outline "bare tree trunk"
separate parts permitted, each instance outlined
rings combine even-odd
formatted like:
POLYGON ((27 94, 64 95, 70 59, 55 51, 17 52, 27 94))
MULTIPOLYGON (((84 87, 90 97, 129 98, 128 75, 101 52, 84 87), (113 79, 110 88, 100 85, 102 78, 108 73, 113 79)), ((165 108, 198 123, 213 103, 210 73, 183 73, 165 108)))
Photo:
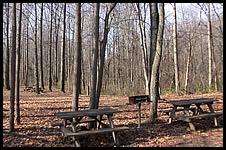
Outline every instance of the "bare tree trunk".
POLYGON ((66 2, 64 5, 64 14, 63 29, 63 39, 62 43, 61 58, 61 91, 65 93, 65 40, 66 24, 66 2))
POLYGON ((210 5, 208 2, 207 6, 208 12, 208 17, 207 15, 208 19, 208 46, 209 62, 209 75, 208 73, 209 77, 209 91, 211 90, 212 80, 212 32, 211 25, 210 10, 210 5))
MULTIPOLYGON (((140 44, 142 48, 142 54, 143 58, 142 61, 144 74, 145 84, 145 89, 146 87, 145 93, 149 95, 149 76, 148 72, 149 61, 147 53, 147 46, 146 39, 145 24, 144 26, 145 21, 142 17, 141 12, 139 5, 139 3, 136 4, 137 12, 138 12, 137 14, 139 19, 140 35, 140 44)), ((146 14, 147 13, 143 14, 146 15, 146 14)))
POLYGON ((178 61, 178 57, 177 42, 177 26, 176 11, 176 5, 177 4, 173 3, 174 14, 174 18, 173 33, 174 40, 173 38, 174 43, 173 41, 174 45, 173 43, 174 49, 174 62, 175 78, 175 88, 177 96, 179 93, 179 70, 178 61))
POLYGON ((29 45, 29 33, 28 35, 29 31, 29 27, 28 29, 29 25, 28 22, 29 24, 29 19, 27 16, 27 27, 26 25, 27 29, 27 33, 26 38, 27 42, 26 47, 26 68, 25 83, 25 87, 29 86, 28 85, 28 74, 29 66, 29 62, 28 57, 29 59, 28 55, 29 57, 28 53, 29 45))
POLYGON ((186 70, 185 85, 185 92, 187 93, 188 82, 189 80, 190 64, 191 55, 192 47, 192 41, 191 40, 193 39, 189 39, 189 42, 188 55, 187 61, 186 70))
MULTIPOLYGON (((156 55, 156 48, 157 38, 159 22, 159 17, 158 12, 157 3, 151 3, 149 4, 150 8, 150 13, 151 27, 150 31, 151 29, 151 37, 150 54, 149 58, 150 56, 149 63, 149 85, 148 83, 149 87, 150 87, 151 77, 152 71, 152 67, 155 55, 156 55)), ((150 95, 150 88, 149 89, 149 97, 150 95)), ((157 90, 158 86, 157 88, 156 86, 156 92, 157 90)))
POLYGON ((73 91, 72 108, 74 110, 78 110, 79 96, 80 89, 81 69, 81 35, 81 3, 76 3, 75 8, 75 35, 74 33, 75 37, 74 46, 75 47, 74 58, 74 67, 73 84, 73 91))
POLYGON ((99 43, 98 45, 99 39, 99 11, 100 5, 99 3, 95 3, 94 6, 94 36, 95 37, 94 40, 94 44, 92 64, 91 75, 91 79, 90 96, 90 104, 89 108, 91 109, 95 109, 96 108, 95 103, 96 105, 96 89, 97 73, 97 67, 98 51, 98 47, 99 43))
POLYGON ((10 52, 9 43, 9 4, 8 2, 7 11, 7 26, 6 24, 7 31, 7 38, 6 36, 7 40, 7 44, 6 55, 5 72, 5 80, 4 78, 5 84, 5 89, 10 90, 9 79, 9 50, 10 52))
POLYGON ((20 3, 20 11, 19 22, 18 33, 19 31, 18 38, 18 45, 17 49, 16 62, 17 60, 16 65, 16 84, 15 88, 16 96, 15 95, 16 101, 16 119, 15 119, 18 125, 19 123, 20 125, 20 108, 19 97, 20 99, 19 95, 20 79, 20 59, 21 55, 20 57, 21 41, 21 27, 22 11, 22 3, 20 3))
POLYGON ((35 69, 36 83, 36 93, 39 94, 40 94, 39 85, 39 79, 38 64, 38 54, 37 39, 37 13, 36 2, 35 5, 35 69))
POLYGON ((53 14, 53 10, 52 6, 53 8, 52 4, 53 5, 51 2, 51 18, 50 33, 50 41, 49 45, 50 43, 49 54, 49 90, 52 91, 52 74, 51 76, 52 70, 52 63, 51 65, 52 62, 51 57, 51 53, 52 49, 51 51, 52 45, 52 18, 53 14))
POLYGON ((104 68, 105 56, 106 46, 108 38, 108 34, 110 30, 108 26, 109 26, 108 23, 109 18, 110 14, 115 7, 116 5, 116 3, 112 3, 109 10, 108 8, 106 14, 105 18, 104 35, 104 37, 102 41, 100 43, 100 65, 98 73, 97 92, 96 90, 96 103, 95 105, 97 109, 99 105, 99 99, 101 91, 102 85, 103 69, 104 68))
POLYGON ((150 88, 150 97, 152 101, 151 105, 150 103, 150 108, 149 121, 151 121, 155 120, 156 117, 157 119, 157 107, 158 101, 157 88, 156 88, 158 80, 158 74, 161 60, 162 52, 163 35, 164 29, 164 3, 160 3, 159 6, 159 22, 158 31, 156 47, 156 54, 154 58, 152 69, 151 79, 150 88))
POLYGON ((9 128, 9 132, 12 132, 14 129, 14 110, 15 94, 15 71, 16 67, 15 69, 16 57, 16 3, 13 3, 13 7, 12 9, 13 13, 12 28, 12 42, 11 59, 11 82, 10 99, 10 113, 9 128))
POLYGON ((43 4, 42 2, 41 11, 40 26, 40 68, 41 82, 41 88, 44 89, 44 82, 43 67, 43 52, 42 37, 42 31, 43 17, 43 4))

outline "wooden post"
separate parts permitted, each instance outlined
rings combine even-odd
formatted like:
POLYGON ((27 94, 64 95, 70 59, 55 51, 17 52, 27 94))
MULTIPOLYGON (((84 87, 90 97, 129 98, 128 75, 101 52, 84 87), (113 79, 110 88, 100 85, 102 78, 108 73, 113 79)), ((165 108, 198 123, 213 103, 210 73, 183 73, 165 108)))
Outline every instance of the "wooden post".
POLYGON ((140 128, 141 120, 141 103, 138 103, 138 108, 139 106, 138 110, 139 114, 138 127, 136 128, 140 128))

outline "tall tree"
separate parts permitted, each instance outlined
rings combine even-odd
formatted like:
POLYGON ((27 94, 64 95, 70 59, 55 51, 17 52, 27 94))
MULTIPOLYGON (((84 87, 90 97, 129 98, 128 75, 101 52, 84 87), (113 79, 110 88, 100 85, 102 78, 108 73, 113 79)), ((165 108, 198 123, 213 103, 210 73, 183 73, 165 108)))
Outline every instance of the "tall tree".
POLYGON ((81 76, 81 41, 82 43, 81 38, 81 3, 76 3, 75 8, 75 25, 74 32, 75 30, 74 37, 75 37, 74 44, 74 67, 73 84, 73 92, 72 105, 72 109, 74 110, 78 110, 79 96, 80 89, 80 85, 81 81, 80 82, 81 76))
POLYGON ((7 42, 6 55, 5 71, 5 79, 4 77, 5 85, 5 89, 10 90, 9 79, 9 53, 10 49, 9 46, 10 48, 9 43, 9 17, 10 19, 9 14, 9 2, 7 5, 7 22, 6 26, 7 30, 6 35, 7 37, 6 38, 7 42))
POLYGON ((162 45, 163 41, 164 23, 164 3, 160 3, 159 6, 159 21, 158 30, 157 39, 156 48, 156 52, 153 63, 152 70, 151 78, 150 89, 150 97, 152 101, 152 103, 150 105, 150 109, 149 120, 152 121, 156 118, 157 118, 157 108, 158 100, 156 86, 157 86, 158 78, 157 78, 159 70, 162 54, 162 45))
POLYGON ((36 85, 36 93, 39 94, 40 94, 39 83, 39 79, 38 64, 38 47, 37 43, 38 45, 37 40, 37 17, 38 19, 37 14, 37 7, 35 2, 35 35, 34 33, 35 39, 35 71, 36 85))
POLYGON ((50 27, 50 36, 49 51, 49 90, 52 91, 52 63, 51 65, 52 61, 51 57, 52 53, 51 55, 52 49, 52 24, 53 10, 53 5, 51 2, 51 11, 50 9, 51 13, 51 17, 50 22, 51 20, 50 27))
POLYGON ((12 33, 11 31, 12 35, 12 40, 11 45, 12 43, 11 52, 11 82, 10 99, 10 113, 9 128, 9 132, 12 132, 14 129, 14 110, 15 94, 15 71, 16 67, 15 69, 16 57, 16 3, 13 3, 12 12, 13 10, 12 21, 12 29, 11 27, 12 33))
POLYGON ((94 6, 94 31, 93 29, 94 33, 94 41, 93 56, 92 61, 91 76, 91 80, 90 97, 90 104, 89 108, 91 109, 95 109, 96 108, 95 103, 96 105, 96 89, 97 73, 97 67, 98 51, 98 47, 99 43, 98 45, 99 39, 99 11, 100 5, 99 3, 95 3, 94 6))
POLYGON ((62 43, 61 56, 61 91, 65 93, 65 41, 66 25, 66 2, 64 5, 64 13, 63 28, 63 39, 62 43))
POLYGON ((19 94, 20 80, 20 61, 21 57, 20 59, 21 55, 20 57, 21 41, 21 28, 22 12, 22 3, 20 3, 20 10, 19 19, 18 34, 18 42, 16 57, 16 81, 15 85, 16 84, 15 88, 16 96, 15 94, 16 102, 16 120, 17 124, 20 124, 20 104, 19 100, 20 98, 19 94))
POLYGON ((108 38, 108 34, 110 30, 109 24, 108 21, 109 23, 109 18, 110 14, 115 7, 116 5, 116 3, 112 3, 109 9, 108 7, 106 13, 105 18, 104 33, 103 38, 100 43, 100 65, 98 73, 97 92, 96 90, 96 102, 95 107, 98 108, 99 104, 99 99, 101 91, 102 86, 103 68, 104 68, 105 56, 106 46, 108 38))
POLYGON ((44 82, 43 67, 43 52, 42 37, 43 39, 42 33, 43 19, 43 4, 42 2, 41 9, 40 24, 40 70, 41 84, 41 88, 44 89, 44 82))
POLYGON ((173 3, 174 17, 173 33, 173 41, 174 45, 173 43, 174 48, 173 46, 174 52, 174 62, 175 78, 175 86, 176 94, 179 94, 179 71, 178 60, 178 56, 177 41, 177 25, 176 10, 176 5, 177 4, 173 3))
POLYGON ((210 15, 211 17, 210 10, 210 3, 207 3, 207 11, 208 25, 207 24, 208 28, 208 50, 209 60, 208 58, 209 62, 209 72, 208 76, 209 74, 208 80, 209 78, 209 91, 211 90, 212 80, 212 43, 213 45, 212 40, 212 32, 211 23, 211 19, 210 15))
MULTIPOLYGON (((136 5, 137 10, 137 14, 139 19, 140 37, 140 44, 142 48, 142 56, 143 54, 142 61, 144 74, 145 82, 145 89, 146 87, 145 93, 148 94, 149 94, 149 72, 148 74, 149 66, 148 68, 149 64, 149 61, 147 49, 146 35, 145 28, 145 21, 146 13, 145 11, 147 10, 144 10, 145 14, 144 13, 144 17, 145 15, 144 20, 141 14, 141 10, 138 2, 136 5)), ((144 3, 144 7, 145 9, 145 5, 144 3)))

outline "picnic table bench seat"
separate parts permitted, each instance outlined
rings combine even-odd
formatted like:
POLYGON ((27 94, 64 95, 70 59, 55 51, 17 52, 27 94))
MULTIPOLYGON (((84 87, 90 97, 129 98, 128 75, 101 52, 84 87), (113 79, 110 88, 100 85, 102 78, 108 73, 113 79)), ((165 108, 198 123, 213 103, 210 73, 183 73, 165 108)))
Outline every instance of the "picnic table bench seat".
MULTIPOLYGON (((86 120, 81 120, 80 123, 85 123, 97 121, 94 119, 88 119, 86 120)), ((56 123, 52 124, 52 126, 63 126, 63 123, 61 122, 56 123)), ((66 126, 67 125, 71 125, 71 122, 67 122, 66 126)), ((102 118, 102 120, 106 120, 106 118, 102 118)))
POLYGON ((223 116, 223 112, 213 112, 209 113, 206 113, 197 115, 189 116, 176 116, 174 117, 178 120, 180 120, 188 122, 191 130, 195 131, 195 127, 191 122, 192 119, 200 118, 213 117, 214 119, 214 124, 217 128, 218 124, 217 121, 217 117, 221 116, 222 114, 223 116))
POLYGON ((115 128, 102 128, 98 130, 91 130, 83 131, 83 130, 76 132, 72 132, 68 129, 66 128, 62 129, 64 130, 64 135, 65 137, 74 136, 79 136, 91 134, 95 134, 104 133, 116 131, 129 130, 129 127, 119 127, 115 128))
MULTIPOLYGON (((166 110, 160 110, 160 112, 166 113, 168 116, 171 111, 172 113, 172 109, 168 109, 166 110)), ((194 107, 188 109, 191 110, 194 114, 195 112, 197 109, 194 107)), ((181 109, 177 109, 175 110, 176 112, 180 111, 184 111, 184 109, 182 107, 181 109)))

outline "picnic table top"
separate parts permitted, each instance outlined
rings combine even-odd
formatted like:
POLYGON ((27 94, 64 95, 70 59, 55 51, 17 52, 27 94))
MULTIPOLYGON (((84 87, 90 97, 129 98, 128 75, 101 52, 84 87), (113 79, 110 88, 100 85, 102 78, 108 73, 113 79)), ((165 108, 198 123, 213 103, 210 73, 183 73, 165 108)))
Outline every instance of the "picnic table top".
POLYGON ((77 117, 90 116, 105 115, 113 115, 111 114, 120 112, 119 110, 110 108, 106 108, 102 109, 98 109, 82 110, 77 111, 63 112, 55 113, 56 116, 60 118, 70 118, 77 117))
POLYGON ((212 103, 214 101, 218 101, 214 99, 204 98, 199 98, 197 99, 193 99, 181 100, 173 101, 169 101, 169 103, 173 104, 175 106, 184 106, 194 104, 203 104, 212 103))

